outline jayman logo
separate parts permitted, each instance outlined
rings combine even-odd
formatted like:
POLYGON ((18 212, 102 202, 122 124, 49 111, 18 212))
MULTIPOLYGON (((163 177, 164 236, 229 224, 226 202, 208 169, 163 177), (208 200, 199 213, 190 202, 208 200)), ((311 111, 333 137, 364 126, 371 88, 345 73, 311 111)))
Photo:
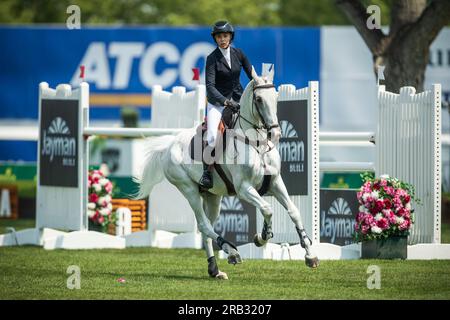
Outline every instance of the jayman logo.
POLYGON ((290 172, 304 172, 304 159, 305 155, 304 144, 303 140, 300 139, 293 125, 289 122, 283 119, 280 123, 282 134, 278 148, 280 153, 281 159, 284 162, 290 162, 289 169, 290 172))
POLYGON ((348 238, 352 236, 353 215, 350 207, 347 201, 343 198, 340 197, 335 200, 332 203, 326 215, 325 210, 321 210, 321 236, 331 238, 331 243, 335 243, 336 238, 348 238))
POLYGON ((49 129, 48 128, 49 133, 56 134, 70 134, 70 131, 66 123, 61 117, 56 117, 51 123, 49 129))
POLYGON ((249 229, 249 218, 248 214, 244 212, 244 209, 238 198, 234 197, 224 197, 222 201, 222 213, 219 218, 215 225, 215 231, 223 237, 229 232, 235 233, 239 233, 239 235, 236 235, 236 242, 244 242, 248 241, 247 237, 249 229))
POLYGON ((224 197, 222 201, 222 210, 226 210, 243 211, 243 207, 238 198, 234 197, 224 197))
POLYGON ((48 156, 51 163, 55 157, 63 157, 63 165, 73 165, 72 162, 74 163, 74 159, 73 159, 76 155, 76 142, 75 138, 70 136, 71 132, 66 123, 65 120, 60 117, 56 117, 51 123, 47 130, 43 130, 42 148, 41 152, 42 156, 48 156))

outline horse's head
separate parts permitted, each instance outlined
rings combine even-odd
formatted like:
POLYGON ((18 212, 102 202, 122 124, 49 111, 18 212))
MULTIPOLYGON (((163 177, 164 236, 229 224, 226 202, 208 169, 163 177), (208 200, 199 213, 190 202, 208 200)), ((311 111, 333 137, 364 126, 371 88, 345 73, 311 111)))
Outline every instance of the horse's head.
POLYGON ((273 142, 278 143, 281 136, 281 131, 278 123, 277 112, 277 93, 273 84, 274 72, 273 66, 266 76, 259 77, 252 66, 252 78, 253 78, 251 90, 252 90, 252 114, 254 118, 256 118, 269 133, 273 142))

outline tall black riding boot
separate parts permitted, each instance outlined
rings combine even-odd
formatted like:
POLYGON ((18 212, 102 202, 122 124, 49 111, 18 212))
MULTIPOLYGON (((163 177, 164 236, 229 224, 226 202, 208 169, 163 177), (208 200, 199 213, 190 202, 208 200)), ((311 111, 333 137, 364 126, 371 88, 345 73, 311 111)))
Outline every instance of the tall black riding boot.
POLYGON ((199 183, 203 188, 208 189, 212 188, 213 187, 213 183, 211 171, 209 169, 209 165, 205 163, 203 163, 203 174, 199 182, 199 183))
MULTIPOLYGON (((203 165, 203 174, 199 182, 202 188, 207 189, 209 189, 213 187, 213 183, 212 172, 213 165, 208 165, 204 159, 205 155, 203 151, 202 153, 203 165)), ((211 154, 214 158, 214 150, 215 152, 214 148, 211 153, 211 154)), ((204 145, 204 149, 208 148, 209 147, 206 143, 206 145, 204 145)))

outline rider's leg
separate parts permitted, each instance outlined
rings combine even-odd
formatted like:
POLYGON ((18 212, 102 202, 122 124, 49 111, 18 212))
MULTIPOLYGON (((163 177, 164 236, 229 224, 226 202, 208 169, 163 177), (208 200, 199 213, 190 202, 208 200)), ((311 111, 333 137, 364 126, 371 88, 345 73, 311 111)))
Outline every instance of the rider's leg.
POLYGON ((222 117, 222 112, 224 107, 219 107, 208 104, 207 111, 207 124, 208 128, 207 133, 207 144, 203 152, 203 174, 199 182, 202 187, 208 189, 213 187, 212 173, 213 167, 214 149, 216 142, 218 131, 218 127, 222 117))

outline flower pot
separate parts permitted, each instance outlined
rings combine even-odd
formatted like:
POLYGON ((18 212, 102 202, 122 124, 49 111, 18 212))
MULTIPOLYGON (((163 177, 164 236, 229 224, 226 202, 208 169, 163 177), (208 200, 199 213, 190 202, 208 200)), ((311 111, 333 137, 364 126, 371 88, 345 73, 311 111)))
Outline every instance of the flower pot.
POLYGON ((102 226, 103 225, 97 224, 93 222, 89 219, 89 228, 88 226, 89 231, 90 231, 103 232, 101 233, 105 232, 105 228, 102 226))
POLYGON ((361 251, 361 259, 407 259, 407 236, 393 236, 385 239, 380 239, 365 241, 362 242, 361 251))

